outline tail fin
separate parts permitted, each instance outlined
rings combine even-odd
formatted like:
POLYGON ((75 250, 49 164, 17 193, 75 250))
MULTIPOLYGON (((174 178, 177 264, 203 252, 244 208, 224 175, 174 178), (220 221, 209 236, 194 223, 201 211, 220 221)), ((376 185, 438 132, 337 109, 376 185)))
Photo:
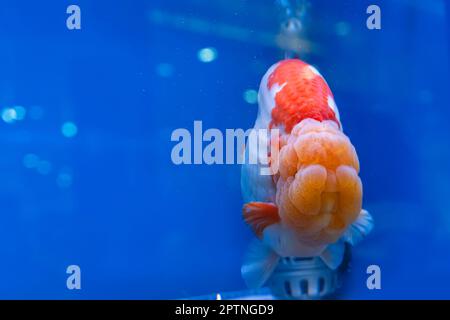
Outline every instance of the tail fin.
POLYGON ((280 257, 277 254, 258 239, 254 239, 250 244, 242 265, 241 272, 243 278, 249 288, 259 288, 267 281, 277 265, 280 257))

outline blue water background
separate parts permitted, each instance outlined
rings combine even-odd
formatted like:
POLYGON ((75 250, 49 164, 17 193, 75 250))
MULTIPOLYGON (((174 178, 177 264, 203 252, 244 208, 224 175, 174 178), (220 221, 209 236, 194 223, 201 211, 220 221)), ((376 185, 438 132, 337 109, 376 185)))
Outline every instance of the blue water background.
MULTIPOLYGON (((265 69, 283 57, 283 52, 269 41, 279 28, 273 0, 230 0, 74 1, 82 10, 82 30, 70 31, 66 27, 68 1, 0 1, 0 6, 0 108, 3 118, 0 123, 0 298, 117 299, 179 298, 245 289, 239 270, 243 254, 252 234, 241 218, 240 174, 238 165, 174 165, 171 160, 171 132, 178 128, 192 129, 194 120, 202 120, 204 129, 251 128, 256 116, 257 106, 242 99, 246 90, 257 89, 265 69), (82 290, 66 289, 66 266, 78 264, 82 271, 82 290), (218 57, 208 64, 199 60, 198 51, 210 47, 215 48, 218 57), (11 121, 5 109, 21 106, 27 111, 23 120, 11 121), (64 137, 61 127, 68 121, 77 126, 76 136, 64 137)), ((340 297, 353 299, 408 298, 450 298, 450 118, 449 79, 450 10, 447 1, 393 0, 389 1, 320 1, 311 1, 305 23, 305 39, 315 44, 314 50, 302 53, 302 58, 318 68, 332 88, 345 130, 358 150, 364 187, 364 205, 374 217, 377 224, 372 234, 353 251, 352 270, 340 297), (382 290, 371 291, 366 288, 366 267, 372 263, 382 267, 382 290), (374 2, 382 9, 382 29, 373 31, 366 29, 366 7, 374 2)))

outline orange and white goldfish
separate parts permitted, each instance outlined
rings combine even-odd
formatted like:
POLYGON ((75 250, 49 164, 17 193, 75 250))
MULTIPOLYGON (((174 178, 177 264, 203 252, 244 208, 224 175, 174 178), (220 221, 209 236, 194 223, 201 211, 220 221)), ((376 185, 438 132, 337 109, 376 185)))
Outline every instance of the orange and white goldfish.
MULTIPOLYGON (((280 257, 312 257, 319 256, 331 269, 336 269, 342 262, 346 242, 354 245, 370 232, 373 227, 372 216, 362 208, 362 185, 359 175, 359 162, 357 154, 350 140, 343 132, 340 116, 331 91, 325 80, 314 67, 298 59, 288 59, 273 65, 266 73, 261 81, 258 97, 259 109, 254 129, 279 129, 279 144, 278 171, 272 175, 262 175, 260 169, 261 165, 243 163, 241 175, 241 186, 244 199, 243 216, 258 238, 250 245, 241 270, 244 279, 249 287, 261 287, 270 276, 278 263, 280 257)), ((247 144, 246 154, 258 153, 257 147, 247 144)))

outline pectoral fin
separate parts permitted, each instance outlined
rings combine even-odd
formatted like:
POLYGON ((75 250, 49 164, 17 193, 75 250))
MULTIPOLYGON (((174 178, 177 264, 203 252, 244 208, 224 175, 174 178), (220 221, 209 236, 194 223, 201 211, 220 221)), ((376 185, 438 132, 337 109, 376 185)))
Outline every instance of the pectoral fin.
POLYGON ((363 209, 354 223, 351 224, 351 225, 344 234, 343 237, 344 240, 352 245, 355 245, 361 241, 365 237, 370 233, 373 228, 374 224, 373 219, 369 212, 363 209))
POLYGON ((321 253, 320 257, 328 267, 334 270, 339 267, 340 264, 342 263, 345 250, 345 246, 344 242, 340 240, 340 241, 330 245, 321 253))
POLYGON ((260 238, 261 238, 264 229, 268 226, 279 222, 280 218, 278 214, 278 209, 276 205, 272 203, 266 202, 250 202, 245 204, 243 208, 243 216, 246 223, 250 225, 255 234, 260 238))

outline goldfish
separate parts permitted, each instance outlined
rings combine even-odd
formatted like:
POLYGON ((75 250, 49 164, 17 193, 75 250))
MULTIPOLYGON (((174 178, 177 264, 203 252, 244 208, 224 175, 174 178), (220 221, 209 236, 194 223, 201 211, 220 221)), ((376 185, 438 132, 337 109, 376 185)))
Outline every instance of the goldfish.
MULTIPOLYGON (((261 175, 261 164, 243 163, 241 170, 241 188, 244 200, 243 217, 256 236, 245 255, 241 271, 243 278, 249 287, 256 288, 262 286, 270 278, 281 257, 320 257, 329 268, 336 269, 342 262, 346 244, 355 245, 363 239, 373 229, 373 219, 369 212, 362 208, 363 188, 359 175, 360 165, 356 151, 349 138, 344 134, 338 109, 331 91, 326 81, 316 68, 299 59, 285 59, 271 66, 262 79, 258 94, 258 114, 253 129, 279 130, 279 146, 278 159, 271 159, 272 155, 268 152, 269 163, 277 163, 279 168, 270 175, 261 175)), ((258 148, 247 143, 244 153, 253 154, 260 152, 258 148)))

